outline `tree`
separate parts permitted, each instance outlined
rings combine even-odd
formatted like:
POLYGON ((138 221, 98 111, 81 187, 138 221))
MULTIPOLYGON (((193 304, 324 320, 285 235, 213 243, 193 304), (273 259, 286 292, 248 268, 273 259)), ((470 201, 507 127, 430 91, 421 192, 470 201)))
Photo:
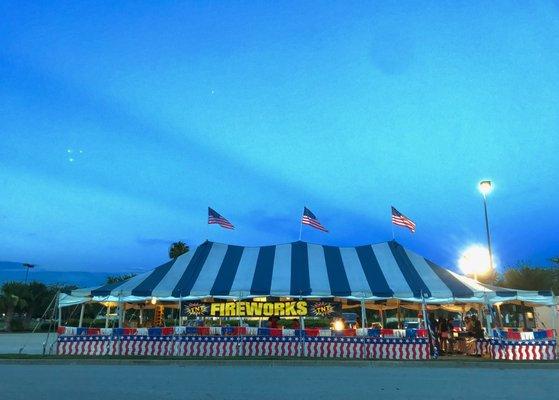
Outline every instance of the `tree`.
POLYGON ((559 281, 557 271, 552 268, 541 268, 524 265, 519 266, 519 267, 506 270, 503 275, 501 283, 504 287, 523 290, 553 290, 556 294, 559 289, 559 281))
POLYGON ((40 317, 43 313, 48 305, 44 303, 50 300, 50 292, 46 285, 40 282, 34 281, 27 284, 27 288, 24 299, 26 303, 26 322, 29 323, 33 317, 40 317))
POLYGON ((491 285, 497 285, 499 281, 500 278, 498 272, 493 268, 491 268, 488 272, 482 275, 477 275, 477 279, 479 282, 491 285))
POLYGON ((6 282, 2 287, 0 291, 0 308, 6 313, 6 331, 11 332, 14 312, 23 310, 26 306, 26 298, 28 295, 28 286, 19 282, 6 282))
POLYGON ((171 259, 175 259, 179 257, 179 256, 188 252, 189 250, 189 246, 185 244, 185 243, 181 241, 177 241, 177 242, 172 243, 169 249, 169 256, 171 259))
POLYGON ((132 278, 136 276, 136 274, 134 273, 129 273, 125 274, 109 276, 108 275, 106 282, 108 284, 113 284, 122 282, 132 278))

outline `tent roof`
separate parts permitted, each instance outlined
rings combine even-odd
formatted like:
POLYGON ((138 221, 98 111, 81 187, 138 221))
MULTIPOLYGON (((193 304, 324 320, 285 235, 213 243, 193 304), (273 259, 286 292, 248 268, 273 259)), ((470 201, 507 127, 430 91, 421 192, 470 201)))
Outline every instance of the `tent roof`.
MULTIPOLYGON (((427 259, 405 248, 395 241, 352 247, 341 247, 321 245, 299 241, 287 244, 253 247, 247 247, 206 241, 191 251, 150 271, 136 276, 126 281, 95 288, 89 291, 89 296, 112 296, 120 298, 131 296, 174 299, 179 298, 226 297, 239 298, 254 296, 333 297, 364 299, 380 299, 395 298, 408 301, 420 301, 423 295, 429 303, 470 302, 483 302, 499 298, 515 299, 523 293, 529 294, 531 299, 546 305, 554 300, 551 293, 526 292, 504 289, 498 291, 441 267, 427 259)), ((85 295, 83 288, 80 294, 85 295)))

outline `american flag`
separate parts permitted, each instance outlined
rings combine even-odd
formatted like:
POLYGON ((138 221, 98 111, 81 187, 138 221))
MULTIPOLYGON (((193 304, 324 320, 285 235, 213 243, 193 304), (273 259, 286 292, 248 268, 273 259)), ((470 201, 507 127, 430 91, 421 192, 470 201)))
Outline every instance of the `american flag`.
POLYGON ((316 229, 320 230, 324 232, 328 232, 328 231, 317 219, 317 218, 308 208, 304 207, 304 210, 301 222, 303 224, 308 225, 316 229))
POLYGON ((406 227, 413 233, 415 232, 416 224, 410 219, 401 213, 396 209, 393 206, 391 207, 392 211, 392 223, 399 226, 406 227))
POLYGON ((214 210, 212 208, 208 207, 208 224, 217 224, 221 226, 223 228, 230 229, 234 229, 234 226, 225 218, 214 210))

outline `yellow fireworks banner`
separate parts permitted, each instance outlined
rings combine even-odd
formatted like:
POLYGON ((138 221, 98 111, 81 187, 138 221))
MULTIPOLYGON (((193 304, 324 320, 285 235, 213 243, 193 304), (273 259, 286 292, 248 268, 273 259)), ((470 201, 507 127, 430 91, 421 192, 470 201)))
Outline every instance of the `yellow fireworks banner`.
POLYGON ((191 302, 183 303, 182 311, 182 315, 194 317, 202 316, 217 317, 293 317, 307 316, 330 317, 339 312, 339 306, 331 302, 308 302, 304 300, 296 301, 279 301, 273 302, 251 301, 236 301, 205 303, 199 302, 191 302))

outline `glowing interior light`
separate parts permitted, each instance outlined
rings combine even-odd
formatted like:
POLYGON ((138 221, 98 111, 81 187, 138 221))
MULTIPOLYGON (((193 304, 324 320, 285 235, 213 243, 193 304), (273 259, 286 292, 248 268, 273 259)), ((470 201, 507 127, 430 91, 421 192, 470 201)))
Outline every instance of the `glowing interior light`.
POLYGON ((344 328, 344 324, 342 320, 336 319, 333 324, 334 330, 339 331, 343 330, 344 328))

